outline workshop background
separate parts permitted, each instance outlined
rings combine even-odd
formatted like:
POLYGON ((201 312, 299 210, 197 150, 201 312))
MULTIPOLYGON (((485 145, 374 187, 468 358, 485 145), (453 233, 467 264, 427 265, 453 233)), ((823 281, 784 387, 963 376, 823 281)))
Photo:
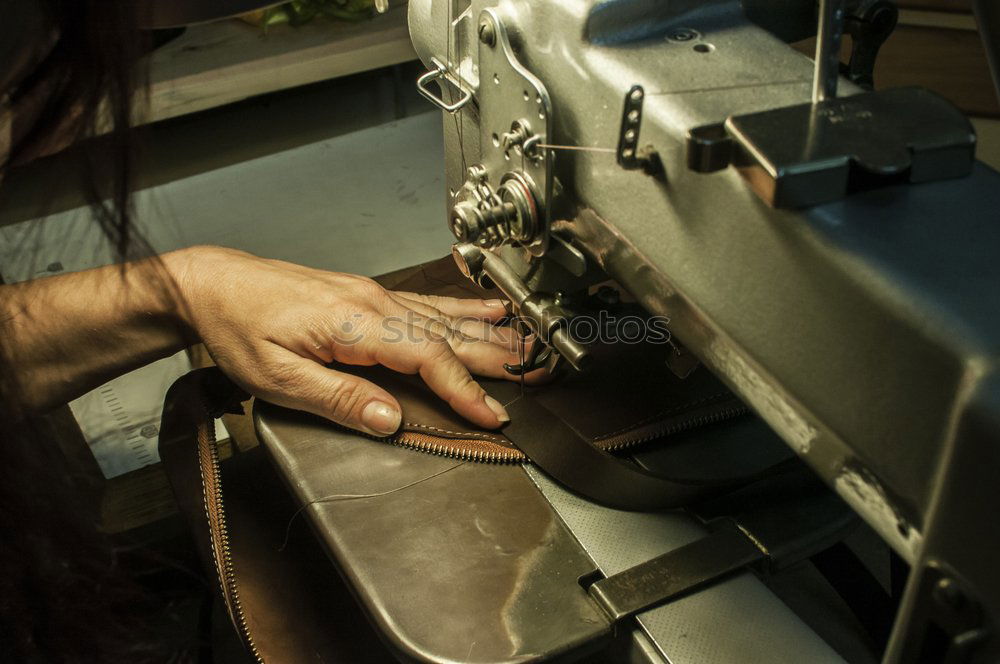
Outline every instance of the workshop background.
MULTIPOLYGON (((151 54, 149 99, 141 112, 143 148, 136 207, 140 227, 156 252, 199 244, 217 244, 319 268, 376 275, 442 256, 452 241, 446 225, 440 114, 418 95, 413 83, 421 71, 408 37, 405 3, 392 2, 388 13, 375 15, 366 0, 335 16, 301 10, 307 3, 186 28, 151 54)), ((62 446, 81 471, 93 477, 102 504, 103 528, 135 541, 168 549, 186 536, 156 452, 159 410, 167 385, 190 368, 210 361, 198 348, 107 384, 52 416, 64 432, 62 446)), ((978 158, 1000 170, 1000 111, 968 0, 906 0, 900 2, 899 26, 883 47, 875 71, 876 88, 919 84, 940 93, 972 116, 979 137, 978 158)), ((0 270, 6 283, 110 263, 112 250, 101 239, 77 188, 78 153, 71 148, 12 170, 0 192, 0 270)), ((223 456, 257 445, 248 417, 226 416, 219 432, 223 456)), ((809 39, 796 46, 810 56, 814 44, 809 39)))

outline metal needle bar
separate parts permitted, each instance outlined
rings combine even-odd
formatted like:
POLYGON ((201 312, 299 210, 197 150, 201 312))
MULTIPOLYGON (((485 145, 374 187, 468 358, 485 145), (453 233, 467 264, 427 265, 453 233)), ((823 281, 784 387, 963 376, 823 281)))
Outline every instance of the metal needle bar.
POLYGON ((827 99, 832 99, 836 97, 839 73, 840 49, 844 18, 844 0, 820 0, 813 86, 812 100, 814 104, 827 99))

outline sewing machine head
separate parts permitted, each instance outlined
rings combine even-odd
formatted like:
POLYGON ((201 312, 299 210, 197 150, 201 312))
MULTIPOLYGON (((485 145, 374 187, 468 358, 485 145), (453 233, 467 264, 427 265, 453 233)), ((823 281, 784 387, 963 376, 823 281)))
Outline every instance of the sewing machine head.
MULTIPOLYGON (((616 187, 622 171, 635 173, 623 187, 636 187, 640 172, 654 179, 643 187, 676 197, 677 170, 708 174, 732 166, 771 207, 798 208, 843 197, 850 188, 903 178, 915 182, 964 176, 971 168, 976 137, 967 119, 943 99, 918 89, 862 94, 852 85, 849 99, 836 99, 843 11, 824 18, 812 86, 812 102, 789 103, 811 78, 802 58, 795 58, 771 33, 790 39, 808 34, 816 19, 810 2, 792 3, 800 10, 791 14, 769 2, 646 3, 639 0, 620 0, 567 7, 531 7, 516 3, 416 3, 411 12, 412 30, 430 70, 417 81, 420 92, 447 113, 449 226, 457 240, 455 258, 471 278, 494 281, 552 352, 550 365, 564 357, 578 370, 588 353, 557 330, 573 312, 555 304, 555 293, 580 290, 595 281, 602 261, 586 255, 602 251, 606 238, 582 237, 575 221, 590 204, 592 190, 616 187), (774 51, 777 77, 743 66, 747 47, 774 51), (687 89, 665 90, 649 68, 652 57, 674 66, 680 75, 662 78, 674 85, 679 79, 687 89), (646 86, 653 82, 653 118, 643 131, 646 86), (545 83, 531 70, 542 71, 557 94, 554 101, 545 83), (714 108, 692 95, 716 96, 714 108), (772 33, 749 22, 751 15, 772 33), (548 23, 561 29, 537 30, 548 23), (774 97, 760 95, 770 87, 774 97)), ((876 50, 895 25, 895 8, 885 0, 867 0, 849 3, 846 23, 857 44, 848 71, 852 82, 870 85, 876 50)), ((596 211, 606 218, 638 207, 619 200, 596 211)), ((644 209, 652 224, 665 200, 644 209)), ((823 6, 832 11, 843 3, 831 1, 823 6)))
MULTIPOLYGON (((958 462, 970 454, 998 467, 1000 323, 999 272, 992 254, 1000 243, 1000 225, 995 223, 1000 175, 974 161, 975 135, 968 121, 946 101, 920 88, 867 92, 876 51, 895 23, 895 10, 888 2, 821 2, 788 2, 771 1, 655 2, 636 0, 550 3, 410 0, 410 30, 418 53, 430 71, 419 82, 422 92, 443 110, 449 219, 457 260, 470 277, 497 285, 552 351, 580 369, 588 350, 565 334, 565 318, 573 314, 558 293, 574 293, 611 276, 652 313, 670 316, 673 335, 723 379, 895 549, 918 570, 907 598, 916 606, 940 578, 959 579, 987 612, 1000 610, 1000 579, 979 564, 960 567, 967 548, 982 546, 969 524, 984 511, 958 488, 990 482, 988 471, 958 462), (854 54, 838 84, 840 29, 853 35, 854 54), (785 43, 818 32, 815 64, 785 43)), ((903 622, 912 631, 932 618, 910 612, 903 622)), ((899 631, 893 652, 902 652, 904 631, 899 631)))

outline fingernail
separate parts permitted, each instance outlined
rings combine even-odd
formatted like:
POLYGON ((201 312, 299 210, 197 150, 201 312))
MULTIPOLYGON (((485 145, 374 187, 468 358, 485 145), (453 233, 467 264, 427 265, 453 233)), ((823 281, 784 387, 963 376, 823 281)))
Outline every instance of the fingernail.
POLYGON ((505 304, 503 300, 499 299, 491 299, 489 300, 483 300, 483 304, 488 307, 493 308, 504 308, 505 304))
POLYGON ((401 419, 401 414, 398 409, 383 402, 372 400, 365 408, 362 414, 362 419, 365 426, 375 432, 386 435, 394 433, 399 427, 401 419))
POLYGON ((484 395, 484 402, 496 416, 501 423, 510 422, 510 417, 502 404, 492 397, 488 395, 484 395))

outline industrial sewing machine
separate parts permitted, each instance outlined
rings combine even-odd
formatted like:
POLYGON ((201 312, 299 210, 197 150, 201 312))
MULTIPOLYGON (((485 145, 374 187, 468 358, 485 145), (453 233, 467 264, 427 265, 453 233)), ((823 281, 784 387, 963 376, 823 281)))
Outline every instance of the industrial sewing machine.
POLYGON ((855 41, 850 79, 869 82, 874 53, 895 22, 888 3, 845 3, 822 2, 816 67, 783 44, 814 30, 814 3, 620 1, 592 3, 410 3, 413 41, 430 71, 420 84, 439 78, 448 101, 427 92, 445 112, 447 185, 458 258, 472 278, 488 278, 505 292, 559 358, 578 368, 586 354, 546 312, 554 292, 583 288, 591 271, 607 272, 652 311, 667 314, 685 346, 715 370, 915 569, 888 658, 914 660, 931 644, 952 653, 971 651, 1000 608, 1000 579, 990 563, 992 511, 1000 502, 992 484, 1000 419, 997 376, 1000 302, 993 291, 1000 276, 988 257, 998 249, 997 213, 989 203, 998 175, 972 162, 974 137, 967 122, 939 99, 918 89, 867 93, 845 80, 838 91, 839 35, 846 19, 855 41), (943 599, 944 587, 969 601, 961 611, 943 599))
MULTIPOLYGON (((443 111, 448 207, 456 260, 470 279, 500 288, 543 342, 522 365, 585 369, 589 350, 565 332, 574 312, 558 297, 611 277, 652 313, 668 315, 677 344, 670 352, 696 358, 712 369, 911 569, 884 657, 889 662, 992 662, 1000 659, 1000 577, 992 560, 1000 548, 996 519, 1000 462, 1000 263, 1000 174, 974 161, 975 136, 968 121, 948 103, 921 89, 866 92, 878 46, 895 24, 894 8, 886 2, 682 0, 528 1, 410 0, 412 42, 429 71, 417 85, 443 111), (815 65, 786 43, 819 32, 815 65), (839 72, 840 35, 853 37, 852 61, 839 72)), ((509 661, 615 655, 631 661, 840 661, 840 655, 744 567, 801 548, 810 530, 745 528, 716 537, 688 514, 627 514, 581 500, 535 469, 465 467, 376 506, 309 505, 311 521, 383 634, 404 656, 429 661, 509 661)), ((357 450, 350 436, 265 405, 257 409, 258 431, 304 505, 323 494, 321 485, 374 487, 382 477, 427 477, 447 461, 388 447, 357 450)), ((976 7, 987 45, 998 35, 996 8, 983 1, 976 7)))

